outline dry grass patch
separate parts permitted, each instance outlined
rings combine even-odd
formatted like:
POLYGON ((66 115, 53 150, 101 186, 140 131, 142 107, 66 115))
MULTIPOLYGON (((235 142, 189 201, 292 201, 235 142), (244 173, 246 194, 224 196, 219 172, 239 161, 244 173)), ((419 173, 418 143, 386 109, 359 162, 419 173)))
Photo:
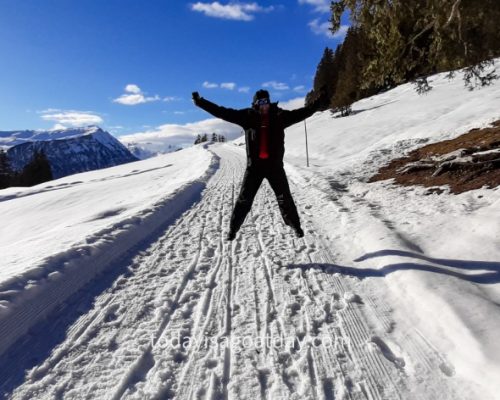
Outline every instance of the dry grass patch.
POLYGON ((448 185, 452 193, 456 194, 486 186, 492 188, 500 185, 500 121, 496 121, 491 127, 480 129, 475 129, 454 139, 428 145, 410 152, 407 156, 393 160, 388 165, 381 168, 369 181, 372 182, 394 178, 396 183, 403 185, 421 185, 427 187, 432 187, 448 185))

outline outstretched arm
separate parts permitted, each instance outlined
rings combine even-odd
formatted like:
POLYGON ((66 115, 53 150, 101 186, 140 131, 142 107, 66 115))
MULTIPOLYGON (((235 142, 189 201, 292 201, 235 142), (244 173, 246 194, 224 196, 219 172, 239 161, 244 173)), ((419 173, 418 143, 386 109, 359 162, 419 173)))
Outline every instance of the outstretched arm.
POLYGON ((292 110, 283 110, 282 115, 283 120, 283 124, 285 128, 297 123, 311 116, 316 112, 320 110, 321 106, 325 103, 325 98, 327 97, 326 92, 322 90, 320 96, 317 97, 314 102, 307 106, 298 109, 292 110))
POLYGON ((218 105, 207 100, 200 96, 198 92, 193 92, 192 96, 194 104, 216 117, 235 124, 240 125, 244 125, 244 114, 241 110, 237 110, 230 108, 226 108, 218 105))

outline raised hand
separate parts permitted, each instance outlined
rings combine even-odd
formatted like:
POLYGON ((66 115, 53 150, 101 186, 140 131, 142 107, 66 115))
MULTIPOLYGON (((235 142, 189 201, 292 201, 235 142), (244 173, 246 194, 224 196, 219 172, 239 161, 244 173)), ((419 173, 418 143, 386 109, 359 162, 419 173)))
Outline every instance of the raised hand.
POLYGON ((200 96, 198 92, 196 91, 194 92, 192 92, 192 98, 194 103, 197 104, 197 103, 201 97, 200 96))

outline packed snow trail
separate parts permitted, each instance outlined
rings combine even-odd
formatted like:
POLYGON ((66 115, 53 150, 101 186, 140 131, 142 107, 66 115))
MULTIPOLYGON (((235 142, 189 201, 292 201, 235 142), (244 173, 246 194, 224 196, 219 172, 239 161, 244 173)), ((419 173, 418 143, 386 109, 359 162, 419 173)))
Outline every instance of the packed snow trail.
POLYGON ((232 208, 239 189, 245 162, 243 150, 230 145, 210 147, 220 158, 220 167, 208 183, 201 199, 146 250, 138 253, 106 289, 96 296, 91 307, 67 326, 60 321, 80 311, 78 302, 69 305, 37 328, 42 337, 27 337, 15 349, 18 359, 40 358, 21 381, 13 384, 20 372, 13 366, 1 365, 0 392, 13 399, 323 399, 471 399, 470 395, 454 376, 453 367, 417 330, 398 321, 399 342, 390 339, 396 323, 392 318, 388 300, 360 291, 359 279, 340 274, 332 245, 313 226, 308 195, 292 184, 306 235, 306 239, 297 239, 283 223, 273 193, 266 182, 259 191, 252 210, 234 242, 224 241, 232 208), (37 340, 42 342, 44 333, 62 338, 45 354, 37 354, 37 340), (54 332, 60 325, 65 332, 54 332), (273 343, 264 346, 267 337, 273 343))

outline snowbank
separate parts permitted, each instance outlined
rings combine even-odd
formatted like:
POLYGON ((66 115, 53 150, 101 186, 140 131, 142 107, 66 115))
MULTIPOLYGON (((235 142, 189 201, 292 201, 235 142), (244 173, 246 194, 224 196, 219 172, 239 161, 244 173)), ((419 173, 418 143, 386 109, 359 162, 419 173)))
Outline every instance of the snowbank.
POLYGON ((16 339, 73 293, 135 246, 159 229, 170 223, 199 198, 206 182, 218 166, 218 159, 209 152, 198 146, 193 148, 154 158, 107 169, 74 175, 29 188, 11 188, 0 191, 0 211, 3 223, 0 227, 2 263, 0 275, 0 354, 16 339))
MULTIPOLYGON (((377 296, 390 299, 394 315, 401 321, 411 319, 416 330, 429 340, 443 356, 442 373, 459 376, 470 387, 477 387, 488 398, 494 398, 500 389, 500 345, 496 337, 500 327, 500 224, 500 189, 480 189, 459 195, 443 194, 426 195, 426 189, 417 187, 397 187, 388 182, 366 183, 369 177, 390 160, 427 143, 453 138, 472 129, 485 127, 500 118, 500 82, 496 81, 492 86, 470 91, 466 90, 459 75, 451 82, 441 73, 431 79, 434 90, 420 97, 411 84, 403 85, 385 93, 359 101, 353 105, 354 114, 345 118, 334 118, 330 112, 317 113, 307 121, 311 167, 306 169, 304 124, 297 124, 286 131, 286 160, 290 163, 287 167, 294 181, 307 191, 308 210, 331 244, 333 253, 337 255, 339 272, 359 278, 365 286, 363 290, 375 290, 377 296), (385 292, 381 280, 390 290, 385 292)), ((406 334, 396 329, 391 335, 396 337, 406 334)))

